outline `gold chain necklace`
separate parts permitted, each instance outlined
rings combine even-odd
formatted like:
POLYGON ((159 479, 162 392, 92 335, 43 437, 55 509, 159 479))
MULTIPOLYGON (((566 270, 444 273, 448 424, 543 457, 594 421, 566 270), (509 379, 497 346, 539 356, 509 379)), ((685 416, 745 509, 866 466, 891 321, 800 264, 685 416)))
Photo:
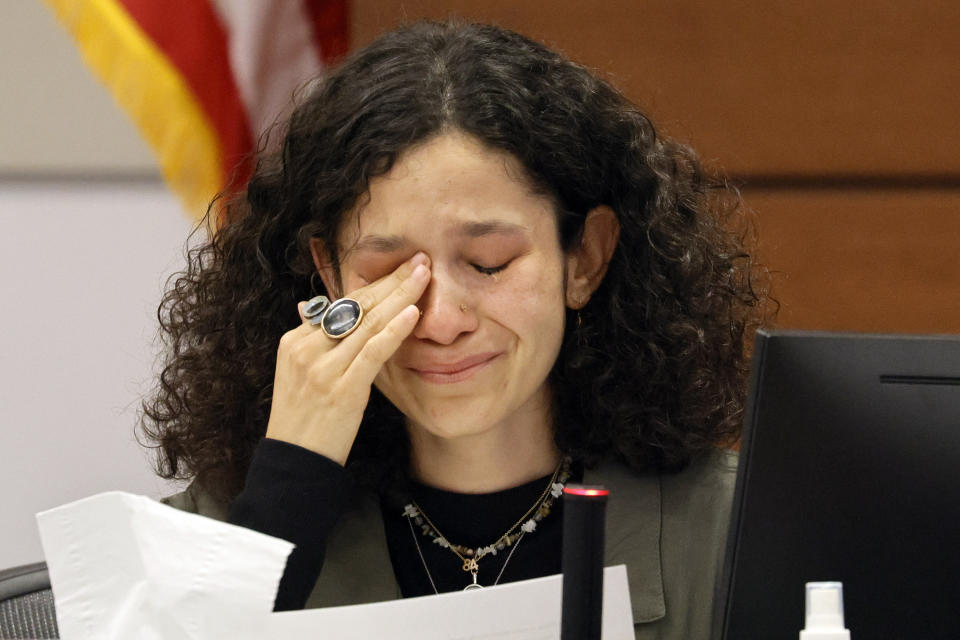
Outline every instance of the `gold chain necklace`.
POLYGON ((416 503, 412 501, 405 505, 403 515, 411 521, 411 533, 413 522, 420 526, 422 534, 433 539, 433 542, 453 552, 461 561, 463 571, 471 573, 472 581, 464 590, 483 588, 477 581, 480 560, 487 555, 493 555, 507 547, 513 547, 525 534, 533 531, 541 520, 548 515, 554 500, 562 494, 563 488, 570 475, 570 457, 564 457, 554 471, 543 492, 528 510, 502 535, 490 545, 473 548, 451 543, 416 503))
MULTIPOLYGON (((412 521, 409 519, 407 520, 416 549, 427 577, 435 594, 439 594, 438 590, 428 567, 415 532, 412 521)), ((524 533, 521 534, 513 545, 496 578, 491 586, 496 586, 502 577, 507 565, 524 537, 524 533)), ((484 587, 476 582, 476 574, 473 572, 473 583, 467 585, 464 590, 482 589, 484 587)))

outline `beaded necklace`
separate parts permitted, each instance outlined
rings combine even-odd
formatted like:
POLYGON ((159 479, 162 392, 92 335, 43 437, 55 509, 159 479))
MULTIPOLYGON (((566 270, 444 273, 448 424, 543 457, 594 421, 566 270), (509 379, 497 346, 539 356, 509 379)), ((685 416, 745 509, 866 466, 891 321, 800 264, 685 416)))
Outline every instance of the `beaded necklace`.
POLYGON ((550 509, 556 499, 562 495, 564 485, 570 476, 570 457, 564 457, 554 471, 543 492, 530 508, 507 531, 491 544, 474 548, 450 543, 414 500, 405 505, 402 515, 407 518, 416 547, 432 587, 437 590, 422 553, 413 527, 414 523, 420 527, 421 533, 443 548, 448 549, 462 561, 462 570, 471 574, 472 582, 467 585, 464 590, 483 588, 478 582, 479 561, 488 555, 496 556, 499 551, 511 546, 511 550, 494 584, 498 583, 501 576, 515 549, 525 534, 533 532, 540 521, 550 513, 550 509))

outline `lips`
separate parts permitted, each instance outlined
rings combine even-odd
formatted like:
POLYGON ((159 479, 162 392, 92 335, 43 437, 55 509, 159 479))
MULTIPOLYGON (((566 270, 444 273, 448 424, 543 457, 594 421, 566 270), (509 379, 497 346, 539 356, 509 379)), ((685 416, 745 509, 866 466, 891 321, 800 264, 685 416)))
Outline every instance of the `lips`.
POLYGON ((408 368, 427 381, 441 383, 449 383, 462 381, 470 377, 483 368, 500 354, 496 351, 469 356, 458 361, 446 363, 429 361, 418 363, 408 368))

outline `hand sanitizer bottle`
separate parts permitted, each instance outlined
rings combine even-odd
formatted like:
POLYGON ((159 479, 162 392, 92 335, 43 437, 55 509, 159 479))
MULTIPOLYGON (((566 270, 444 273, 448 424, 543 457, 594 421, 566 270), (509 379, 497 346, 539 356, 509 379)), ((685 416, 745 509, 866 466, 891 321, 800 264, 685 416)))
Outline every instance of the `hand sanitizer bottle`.
POLYGON ((800 640, 850 640, 850 632, 845 628, 842 587, 842 582, 808 582, 806 586, 806 605, 805 628, 799 635, 800 640))

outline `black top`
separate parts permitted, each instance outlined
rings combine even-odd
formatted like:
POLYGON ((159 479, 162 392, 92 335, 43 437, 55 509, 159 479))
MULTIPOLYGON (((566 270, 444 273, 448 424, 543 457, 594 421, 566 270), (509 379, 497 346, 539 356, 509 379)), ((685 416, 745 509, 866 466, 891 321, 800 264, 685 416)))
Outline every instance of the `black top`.
MULTIPOLYGON (((293 542, 296 546, 289 558, 277 593, 275 610, 302 609, 321 571, 326 541, 343 509, 342 498, 349 493, 350 476, 342 466, 325 457, 286 442, 265 439, 256 447, 245 486, 231 507, 229 522, 293 542)), ((542 494, 552 476, 547 476, 517 487, 489 494, 458 494, 411 482, 411 497, 450 542, 473 548, 492 544, 520 519, 542 494)), ((402 515, 403 505, 381 501, 387 544, 394 572, 404 597, 434 594, 424 563, 439 592, 459 590, 472 582, 471 574, 462 569, 462 561, 449 549, 442 548, 415 525, 402 515)), ((515 545, 479 560, 478 583, 492 586, 503 569, 499 584, 561 573, 562 500, 556 500, 549 515, 515 545)))

